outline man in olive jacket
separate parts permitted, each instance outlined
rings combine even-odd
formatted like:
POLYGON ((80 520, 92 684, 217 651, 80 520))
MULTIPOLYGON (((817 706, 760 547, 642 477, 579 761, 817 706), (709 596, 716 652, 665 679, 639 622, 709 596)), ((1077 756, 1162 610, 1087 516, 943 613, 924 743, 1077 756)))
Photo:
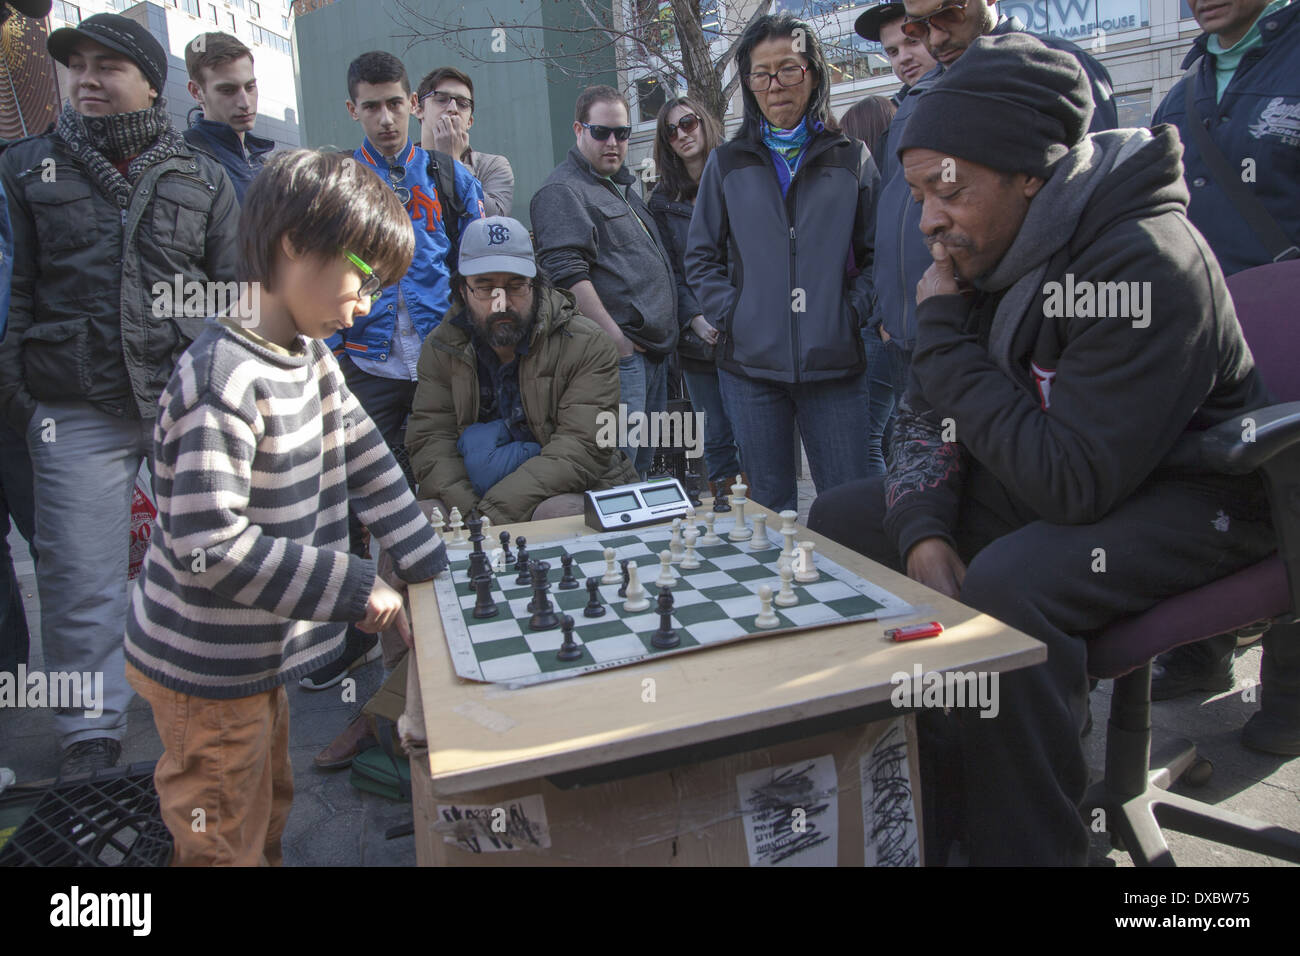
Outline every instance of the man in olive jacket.
POLYGON ((405 441, 421 499, 436 499, 445 514, 454 506, 464 515, 474 508, 497 524, 582 513, 582 492, 635 481, 638 475, 619 447, 602 447, 596 439, 604 416, 617 416, 620 389, 617 349, 599 325, 577 312, 572 294, 554 288, 538 273, 527 229, 513 218, 495 217, 473 221, 462 235, 458 274, 452 277, 452 306, 443 322, 426 338, 418 364, 418 382, 405 441))
POLYGON ((68 69, 70 99, 52 132, 18 141, 6 149, 0 168, 15 239, 9 327, 0 348, 0 413, 27 441, 33 466, 43 650, 48 671, 82 674, 103 684, 55 705, 54 726, 63 750, 61 773, 70 776, 112 766, 118 758, 132 692, 125 679, 123 652, 132 497, 140 463, 152 454, 156 403, 180 355, 195 337, 217 297, 238 307, 236 276, 237 199, 228 175, 216 160, 189 147, 171 125, 163 98, 167 53, 143 26, 116 14, 100 14, 50 34, 48 52, 68 69))

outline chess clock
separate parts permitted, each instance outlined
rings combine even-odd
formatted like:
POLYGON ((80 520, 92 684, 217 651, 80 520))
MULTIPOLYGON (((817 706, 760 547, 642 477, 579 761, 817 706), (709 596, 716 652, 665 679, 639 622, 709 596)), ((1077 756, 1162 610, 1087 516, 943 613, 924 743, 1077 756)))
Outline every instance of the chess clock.
POLYGON ((675 477, 665 477, 619 486, 611 489, 586 492, 584 515, 587 526, 597 531, 608 531, 634 528, 665 522, 685 515, 690 505, 682 485, 675 477))

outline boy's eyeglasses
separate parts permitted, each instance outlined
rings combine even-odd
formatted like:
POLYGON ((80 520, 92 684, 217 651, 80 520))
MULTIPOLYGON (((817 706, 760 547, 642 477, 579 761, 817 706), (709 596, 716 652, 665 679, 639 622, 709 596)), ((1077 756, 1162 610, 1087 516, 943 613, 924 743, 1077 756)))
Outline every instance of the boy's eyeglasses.
POLYGON ((676 139, 679 129, 682 134, 689 134, 699 126, 699 118, 693 114, 686 114, 680 118, 677 123, 669 123, 666 127, 667 137, 670 142, 676 139))
POLYGON ((440 91, 431 91, 425 94, 424 99, 426 100, 432 97, 437 104, 441 106, 447 106, 453 99, 462 111, 468 112, 472 112, 473 106, 473 100, 470 98, 459 96, 440 91))
POLYGON ((776 73, 762 72, 752 72, 745 75, 745 81, 748 88, 754 92, 764 92, 770 89, 772 80, 775 79, 778 85, 783 88, 793 87, 801 83, 809 67, 789 64, 780 68, 776 73))
POLYGON ((918 17, 906 16, 901 26, 902 33, 917 40, 925 40, 929 35, 931 23, 946 32, 951 32, 952 28, 961 24, 965 19, 968 0, 946 0, 940 7, 930 14, 918 17))
POLYGON ((381 293, 383 286, 380 276, 367 264, 354 254, 344 250, 343 254, 350 262, 358 268, 365 277, 358 291, 358 297, 373 299, 381 293))
POLYGON ((490 301, 498 288, 504 288, 507 295, 510 299, 520 300, 526 297, 533 287, 532 279, 520 278, 501 285, 467 285, 468 291, 472 297, 480 301, 490 301))
POLYGON ((633 128, 629 126, 612 127, 601 125, 594 125, 579 121, 581 126, 585 128, 594 140, 601 142, 607 141, 612 133, 618 142, 626 142, 630 137, 633 128))

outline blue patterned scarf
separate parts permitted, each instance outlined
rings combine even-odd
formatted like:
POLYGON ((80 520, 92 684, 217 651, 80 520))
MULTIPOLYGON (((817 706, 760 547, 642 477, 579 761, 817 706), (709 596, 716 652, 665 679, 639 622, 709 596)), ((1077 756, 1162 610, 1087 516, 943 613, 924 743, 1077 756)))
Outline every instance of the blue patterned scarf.
POLYGON ((772 127, 765 118, 760 119, 763 141, 777 162, 777 173, 784 196, 804 154, 804 148, 810 137, 806 115, 793 130, 782 130, 772 127))

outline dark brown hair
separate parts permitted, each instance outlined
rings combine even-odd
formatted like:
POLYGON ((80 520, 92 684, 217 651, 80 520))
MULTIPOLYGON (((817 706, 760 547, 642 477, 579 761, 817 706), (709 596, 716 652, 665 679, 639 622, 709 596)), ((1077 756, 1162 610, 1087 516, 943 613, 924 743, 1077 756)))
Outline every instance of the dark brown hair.
POLYGON ((185 63, 189 78, 201 87, 203 86, 202 70, 206 68, 215 68, 246 56, 253 62, 253 55, 250 49, 234 36, 219 32, 207 32, 196 37, 185 45, 185 63), (199 43, 201 50, 195 48, 195 43, 199 43))
POLYGON ((587 122, 589 118, 591 107, 599 102, 614 102, 622 104, 630 117, 630 107, 626 98, 616 89, 607 85, 595 85, 584 88, 577 99, 575 110, 575 119, 579 122, 587 122))
POLYGON ((669 199, 676 201, 688 201, 694 198, 699 186, 690 176, 684 162, 672 147, 668 134, 669 115, 677 107, 683 107, 698 118, 704 159, 722 142, 722 130, 717 120, 697 102, 688 97, 678 97, 667 101, 658 113, 654 146, 654 163, 660 177, 660 185, 669 199))
POLYGON ((300 149, 278 153, 255 178, 243 201, 239 233, 239 280, 260 282, 269 292, 274 290, 282 236, 287 236, 295 249, 323 260, 349 252, 366 262, 388 287, 405 275, 413 259, 415 240, 412 224, 395 192, 375 174, 348 156, 335 152, 300 149))
POLYGON ((443 80, 450 79, 460 82, 468 88, 471 100, 474 96, 474 89, 472 81, 468 75, 453 67, 444 66, 431 71, 421 80, 417 90, 417 98, 422 102, 426 95, 434 91, 443 80))
POLYGON ((385 51, 369 51, 355 58, 349 65, 347 73, 347 83, 350 101, 356 102, 356 90, 359 83, 363 82, 373 85, 395 82, 399 82, 405 94, 409 94, 411 89, 407 73, 402 61, 392 54, 385 51))
POLYGON ((878 156, 878 149, 897 109, 893 101, 884 96, 866 96, 847 110, 840 119, 841 130, 848 136, 864 142, 874 157, 878 156))

